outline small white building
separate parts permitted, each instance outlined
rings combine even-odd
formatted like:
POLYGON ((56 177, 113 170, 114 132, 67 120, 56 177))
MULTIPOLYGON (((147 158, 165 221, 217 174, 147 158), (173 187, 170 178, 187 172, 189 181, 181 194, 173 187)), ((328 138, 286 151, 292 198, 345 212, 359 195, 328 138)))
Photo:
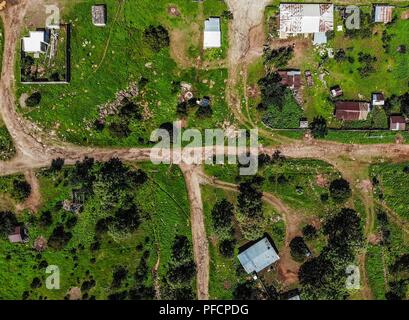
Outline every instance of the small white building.
POLYGON ((49 44, 46 41, 46 32, 44 31, 30 31, 29 36, 30 37, 24 37, 22 40, 22 50, 27 53, 35 53, 33 54, 45 53, 49 44))
POLYGON ((205 20, 204 39, 204 49, 211 48, 220 48, 221 46, 221 35, 220 18, 216 17, 210 17, 209 19, 205 20))
POLYGON ((385 99, 383 94, 381 93, 373 93, 372 96, 372 106, 381 106, 385 105, 385 99))

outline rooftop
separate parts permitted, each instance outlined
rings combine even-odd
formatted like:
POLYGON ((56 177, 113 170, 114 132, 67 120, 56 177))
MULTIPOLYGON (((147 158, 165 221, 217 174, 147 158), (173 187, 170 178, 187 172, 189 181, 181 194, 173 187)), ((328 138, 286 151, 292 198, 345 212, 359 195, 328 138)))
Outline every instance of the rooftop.
POLYGON ((220 18, 216 17, 210 17, 209 19, 205 20, 204 39, 204 48, 217 48, 221 47, 221 35, 220 22, 220 18))
POLYGON ((106 6, 107 5, 95 5, 93 6, 92 7, 92 16, 93 24, 96 26, 106 26, 107 19, 106 6))
POLYGON ((250 274, 254 272, 259 272, 279 260, 279 256, 266 236, 264 238, 257 242, 247 249, 238 255, 238 259, 244 268, 246 272, 250 274))
POLYGON ((282 38, 287 34, 310 33, 324 33, 333 29, 334 21, 334 6, 331 4, 312 4, 289 3, 280 4, 280 31, 282 38))
POLYGON ((339 101, 335 103, 335 115, 337 119, 342 120, 350 121, 359 120, 366 120, 368 115, 370 111, 370 103, 357 101, 339 101))
POLYGON ((388 23, 392 21, 393 6, 392 8, 392 6, 378 5, 379 6, 375 6, 374 19, 375 23, 376 22, 388 23))
POLYGON ((28 37, 24 37, 22 40, 22 50, 27 53, 43 53, 45 52, 47 47, 47 43, 45 41, 46 34, 45 31, 30 31, 28 37))

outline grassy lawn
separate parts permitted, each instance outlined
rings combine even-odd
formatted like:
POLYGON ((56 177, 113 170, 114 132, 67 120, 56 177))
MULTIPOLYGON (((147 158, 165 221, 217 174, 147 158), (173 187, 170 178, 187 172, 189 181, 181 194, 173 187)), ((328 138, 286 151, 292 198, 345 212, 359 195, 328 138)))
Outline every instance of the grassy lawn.
MULTIPOLYGON (((211 212, 215 203, 223 199, 227 199, 231 203, 236 204, 237 200, 237 193, 214 188, 210 186, 202 186, 202 193, 206 220, 205 220, 207 232, 209 239, 209 249, 211 257, 210 262, 210 279, 209 290, 211 299, 233 299, 233 291, 237 284, 246 279, 246 275, 241 271, 243 270, 237 258, 238 250, 241 246, 247 243, 245 239, 241 237, 238 228, 237 222, 234 222, 235 230, 235 238, 237 242, 234 254, 232 258, 227 258, 220 254, 219 249, 219 245, 221 240, 213 229, 211 212)), ((266 223, 264 227, 265 232, 270 235, 279 251, 283 248, 285 235, 285 227, 284 222, 280 220, 279 216, 271 206, 265 203, 264 206, 264 214, 266 218, 266 223)))
MULTIPOLYGON (((144 38, 144 30, 151 25, 155 26, 162 25, 168 30, 189 28, 193 23, 201 26, 205 15, 221 15, 226 6, 215 0, 207 1, 202 11, 201 4, 190 1, 177 0, 172 3, 180 13, 178 17, 168 13, 169 2, 164 0, 153 2, 146 0, 136 2, 107 0, 108 24, 104 29, 93 26, 90 17, 92 1, 85 1, 65 6, 62 12, 64 22, 72 22, 71 56, 72 80, 69 85, 61 86, 18 86, 17 95, 39 91, 42 96, 40 104, 36 108, 21 107, 19 111, 36 123, 64 140, 79 144, 106 146, 140 146, 148 144, 151 132, 165 122, 171 122, 177 119, 176 108, 180 91, 179 82, 184 81, 191 83, 198 99, 208 94, 212 101, 213 116, 206 118, 199 118, 192 109, 187 124, 200 128, 220 126, 226 118, 231 120, 225 101, 224 84, 227 74, 226 69, 217 69, 206 72, 193 69, 181 69, 171 57, 170 49, 166 47, 157 52, 151 49, 144 38), (121 90, 127 90, 131 84, 136 84, 140 90, 134 101, 139 107, 143 119, 130 119, 125 134, 115 134, 109 129, 111 125, 120 122, 119 115, 108 116, 105 120, 105 127, 96 129, 95 122, 99 117, 100 107, 108 103, 115 102, 117 93, 121 90)), ((227 34, 223 38, 225 43, 228 39, 227 34)))
MULTIPOLYGON (((100 236, 100 249, 92 250, 90 246, 95 240, 95 225, 98 219, 105 214, 101 210, 99 202, 93 198, 87 200, 75 226, 70 231, 73 237, 64 248, 58 250, 50 248, 40 254, 33 249, 33 242, 39 236, 49 237, 55 225, 61 223, 66 224, 73 214, 62 209, 59 203, 70 196, 71 188, 64 178, 66 168, 59 174, 51 175, 39 173, 43 205, 39 213, 35 215, 24 212, 17 217, 29 228, 30 241, 26 244, 12 244, 6 239, 0 239, 0 281, 3 285, 0 290, 1 299, 21 299, 24 292, 28 292, 28 299, 63 299, 70 287, 81 287, 85 281, 94 279, 97 283, 92 289, 81 291, 97 299, 105 299, 111 294, 126 291, 137 285, 152 287, 153 281, 151 271, 160 255, 160 262, 158 274, 161 282, 167 274, 171 253, 171 247, 176 234, 186 236, 190 239, 189 209, 184 181, 181 173, 177 167, 155 166, 148 164, 142 164, 137 166, 142 169, 150 176, 146 183, 135 191, 135 197, 143 213, 142 223, 135 232, 125 237, 116 238, 109 233, 100 236), (58 265, 61 276, 61 288, 57 290, 48 290, 44 284, 46 276, 45 265, 58 265), (115 289, 112 285, 113 271, 119 266, 126 266, 128 273, 120 287, 115 289), (145 255, 147 265, 142 284, 134 278, 135 270, 140 267, 141 258, 145 255), (40 214, 46 211, 52 212, 52 224, 46 227, 39 224, 40 214), (34 277, 41 279, 42 285, 36 289, 32 289, 30 285, 34 277)), ((6 195, 10 187, 10 177, 0 179, 0 196, 6 195)))
MULTIPOLYGON (((263 190, 278 196, 293 208, 311 214, 321 214, 326 212, 332 208, 334 204, 330 199, 327 201, 322 201, 321 196, 328 193, 327 185, 334 179, 340 176, 338 172, 330 165, 318 160, 300 160, 286 159, 280 164, 274 164, 265 166, 260 168, 258 174, 265 178, 263 185, 263 190), (318 174, 322 176, 324 184, 317 184, 317 178, 318 174)), ((233 183, 240 183, 241 181, 236 165, 207 165, 205 168, 207 174, 217 177, 218 179, 233 183)))
POLYGON ((375 196, 386 204, 391 209, 403 218, 409 219, 409 214, 407 210, 409 203, 407 179, 407 170, 409 163, 401 163, 397 164, 389 163, 377 164, 371 166, 371 176, 379 182, 375 186, 375 196))

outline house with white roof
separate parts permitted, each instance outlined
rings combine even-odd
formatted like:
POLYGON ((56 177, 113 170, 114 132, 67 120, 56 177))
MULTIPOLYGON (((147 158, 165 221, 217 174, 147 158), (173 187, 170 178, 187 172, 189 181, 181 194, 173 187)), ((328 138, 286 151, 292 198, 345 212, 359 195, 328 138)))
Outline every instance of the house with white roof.
POLYGON ((280 259, 277 253, 267 237, 263 238, 239 254, 238 258, 245 270, 248 274, 257 273, 261 271, 280 259))
POLYGON ((211 48, 220 48, 221 46, 221 35, 220 18, 218 17, 210 17, 209 19, 205 20, 204 37, 204 49, 211 48))
POLYGON ((334 29, 334 8, 333 4, 315 4, 293 3, 282 3, 280 6, 280 26, 279 30, 280 38, 284 38, 301 34, 314 34, 315 43, 319 44, 326 43, 326 38, 325 33, 334 29))
POLYGON ((47 51, 48 43, 46 37, 46 32, 44 31, 30 31, 29 36, 22 39, 22 50, 26 53, 32 53, 37 54, 44 53, 47 51))

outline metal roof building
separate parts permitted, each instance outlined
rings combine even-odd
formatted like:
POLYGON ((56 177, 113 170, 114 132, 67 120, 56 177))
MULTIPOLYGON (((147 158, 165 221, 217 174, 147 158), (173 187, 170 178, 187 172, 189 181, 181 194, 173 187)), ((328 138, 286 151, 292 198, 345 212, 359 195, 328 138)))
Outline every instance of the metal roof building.
POLYGON ((279 260, 279 256, 269 241, 267 237, 265 237, 259 241, 238 255, 238 259, 248 274, 261 271, 275 262, 279 260))
MULTIPOLYGON (((334 6, 331 4, 313 4, 291 3, 280 4, 280 37, 285 39, 288 35, 317 33, 324 33, 333 29, 334 21, 334 6)), ((320 35, 320 41, 322 41, 322 35, 320 35)))
POLYGON ((377 5, 376 7, 375 5, 374 18, 374 22, 388 23, 392 21, 392 18, 393 6, 377 5))
POLYGON ((204 39, 204 48, 220 48, 221 46, 221 35, 220 18, 216 17, 210 17, 209 19, 205 20, 204 39))
POLYGON ((48 44, 46 41, 46 35, 45 31, 30 31, 29 36, 30 37, 24 37, 22 40, 22 50, 27 53, 42 53, 46 52, 46 51, 48 44))

